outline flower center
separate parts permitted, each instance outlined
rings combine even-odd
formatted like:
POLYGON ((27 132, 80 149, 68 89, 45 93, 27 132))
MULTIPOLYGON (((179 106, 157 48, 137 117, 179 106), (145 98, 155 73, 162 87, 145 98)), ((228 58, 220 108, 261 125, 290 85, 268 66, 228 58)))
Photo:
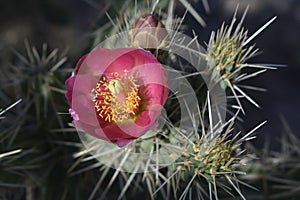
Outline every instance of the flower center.
POLYGON ((95 108, 99 116, 107 122, 119 122, 128 119, 133 118, 136 114, 139 108, 140 103, 141 99, 138 93, 138 87, 137 82, 134 76, 129 76, 125 70, 125 75, 121 78, 118 73, 109 74, 108 76, 102 76, 96 86, 92 91, 94 94, 93 100, 95 104, 95 108))

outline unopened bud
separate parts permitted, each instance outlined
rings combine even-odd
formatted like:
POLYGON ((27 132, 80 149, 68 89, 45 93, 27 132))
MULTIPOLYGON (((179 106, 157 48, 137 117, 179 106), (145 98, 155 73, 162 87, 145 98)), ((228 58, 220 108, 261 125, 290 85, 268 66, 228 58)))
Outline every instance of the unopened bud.
POLYGON ((158 18, 152 15, 148 14, 147 14, 137 19, 133 26, 133 28, 130 32, 130 38, 131 42, 134 47, 140 47, 146 49, 156 49, 158 48, 166 45, 165 40, 168 34, 167 30, 165 29, 163 24, 158 20, 158 18))

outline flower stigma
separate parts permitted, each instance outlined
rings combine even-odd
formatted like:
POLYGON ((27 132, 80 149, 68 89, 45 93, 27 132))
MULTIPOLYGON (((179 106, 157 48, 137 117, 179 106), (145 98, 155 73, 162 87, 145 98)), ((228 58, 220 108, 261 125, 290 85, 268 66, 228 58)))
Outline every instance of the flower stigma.
POLYGON ((98 115, 106 122, 120 122, 129 119, 133 119, 139 110, 140 104, 141 99, 139 95, 139 90, 135 76, 129 76, 126 70, 124 70, 124 74, 122 78, 117 72, 102 76, 92 91, 94 94, 93 100, 95 104, 95 108, 98 115))

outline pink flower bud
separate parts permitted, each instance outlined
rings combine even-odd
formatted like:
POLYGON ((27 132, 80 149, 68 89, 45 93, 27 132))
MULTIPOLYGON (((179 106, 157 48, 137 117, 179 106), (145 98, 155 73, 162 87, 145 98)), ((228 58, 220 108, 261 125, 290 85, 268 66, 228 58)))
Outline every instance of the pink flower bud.
POLYGON ((131 42, 134 47, 140 47, 146 49, 156 49, 159 47, 166 45, 165 40, 168 34, 167 30, 165 29, 163 24, 154 16, 149 14, 147 14, 137 19, 133 26, 133 28, 130 32, 130 38, 131 42))

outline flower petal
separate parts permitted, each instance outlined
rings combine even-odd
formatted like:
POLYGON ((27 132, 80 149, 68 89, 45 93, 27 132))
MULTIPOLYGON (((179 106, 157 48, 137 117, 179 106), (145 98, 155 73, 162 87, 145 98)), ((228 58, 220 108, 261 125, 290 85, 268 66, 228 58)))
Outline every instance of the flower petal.
POLYGON ((65 83, 67 90, 66 97, 70 105, 72 105, 72 101, 73 89, 75 80, 75 76, 71 76, 71 77, 67 79, 65 83))
POLYGON ((114 142, 115 143, 120 147, 124 147, 130 144, 133 140, 134 139, 119 139, 114 142))
POLYGON ((127 48, 123 48, 115 50, 108 49, 104 48, 95 48, 92 52, 88 54, 86 61, 88 63, 86 63, 89 68, 101 74, 105 73, 104 72, 109 66, 123 55, 129 53, 127 52, 133 51, 133 49, 127 48))

